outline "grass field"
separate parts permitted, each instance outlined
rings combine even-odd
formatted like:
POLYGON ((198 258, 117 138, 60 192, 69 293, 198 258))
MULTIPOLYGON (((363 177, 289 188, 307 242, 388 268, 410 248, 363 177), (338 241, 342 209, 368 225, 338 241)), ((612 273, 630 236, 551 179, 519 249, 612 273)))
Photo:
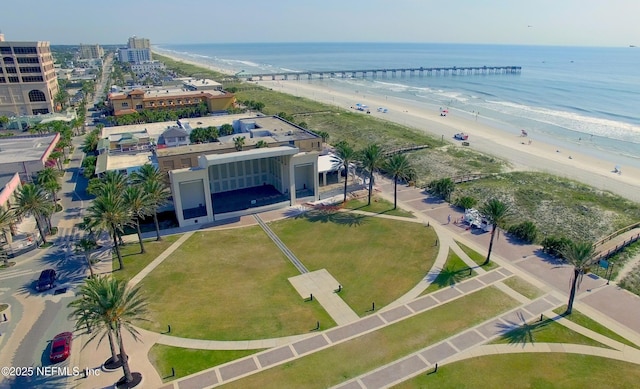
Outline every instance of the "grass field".
POLYGON ((400 208, 393 209, 393 203, 386 200, 378 196, 373 195, 371 204, 367 206, 367 197, 358 199, 348 200, 343 206, 343 208, 356 210, 388 215, 398 216, 412 218, 416 218, 413 214, 400 208))
POLYGON ((418 283, 431 267, 437 254, 437 247, 434 247, 435 234, 432 228, 428 228, 419 223, 405 222, 342 212, 313 210, 296 218, 273 222, 269 226, 310 271, 325 269, 343 286, 341 296, 358 315, 365 315, 375 301, 376 307, 383 307, 398 298, 418 283))
POLYGON ((114 251, 112 255, 113 260, 113 269, 118 269, 113 272, 113 276, 117 279, 128 281, 141 271, 145 267, 155 259, 180 237, 180 235, 165 236, 162 240, 158 242, 154 239, 144 240, 145 254, 140 254, 140 247, 138 242, 132 242, 120 247, 120 251, 123 259, 124 266, 124 270, 119 270, 119 263, 114 251))
POLYGON ((550 353, 523 353, 485 356, 457 362, 449 365, 441 366, 435 374, 423 374, 395 386, 396 389, 431 388, 441 389, 480 388, 508 388, 512 389, 543 388, 635 388, 640 380, 640 366, 631 363, 585 355, 550 353))
POLYGON ((535 299, 543 295, 544 293, 542 290, 529 283, 521 278, 517 276, 512 276, 502 282, 517 292, 530 299, 535 299))
POLYGON ((509 309, 519 304, 493 287, 489 287, 379 330, 296 360, 231 383, 225 386, 231 388, 327 388, 347 380, 426 347, 509 309))
POLYGON ((541 321, 536 320, 522 325, 506 333, 491 343, 498 344, 510 344, 559 343, 579 344, 598 347, 609 348, 601 343, 574 331, 560 324, 549 318, 545 318, 541 321))
MULTIPOLYGON (((639 348, 638 346, 605 326, 583 314, 574 308, 570 315, 565 315, 564 318, 591 330, 602 335, 635 348, 639 348)), ((553 310, 554 312, 560 315, 566 311, 566 305, 553 310)))
MULTIPOLYGON (((480 253, 463 244, 458 241, 454 242, 460 247, 465 254, 479 266, 483 264, 486 258, 486 255, 480 253)), ((487 271, 500 267, 499 265, 492 261, 490 261, 489 264, 481 267, 487 271)))
POLYGON ((188 349, 156 344, 149 350, 149 358, 151 362, 160 376, 165 381, 174 380, 239 358, 259 352, 260 350, 210 350, 188 349), (170 376, 173 368, 176 376, 170 376))
POLYGON ((448 256, 445 264, 441 272, 436 278, 422 294, 422 295, 431 293, 442 288, 454 285, 466 279, 478 274, 474 271, 469 272, 469 268, 461 258, 451 250, 449 250, 448 256))
POLYGON ((146 295, 154 296, 149 306, 150 310, 149 322, 140 324, 150 330, 161 332, 171 325, 172 335, 191 338, 230 340, 271 338, 306 333, 315 327, 316 321, 320 321, 323 329, 333 326, 333 321, 316 300, 306 303, 289 282, 288 278, 300 274, 264 233, 259 226, 217 231, 199 231, 192 236, 141 282, 146 295))

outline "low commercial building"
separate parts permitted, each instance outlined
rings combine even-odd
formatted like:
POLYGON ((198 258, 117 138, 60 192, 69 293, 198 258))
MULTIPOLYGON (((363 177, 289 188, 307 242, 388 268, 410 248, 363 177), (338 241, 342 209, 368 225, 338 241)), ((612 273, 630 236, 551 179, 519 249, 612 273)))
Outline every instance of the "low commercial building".
POLYGON ((114 116, 119 116, 145 110, 165 110, 178 109, 192 107, 197 107, 203 104, 207 107, 208 112, 221 112, 229 109, 235 106, 236 99, 234 94, 227 92, 214 90, 206 91, 188 91, 180 90, 176 91, 151 89, 147 90, 137 89, 132 91, 121 93, 110 93, 108 97, 108 103, 113 111, 114 116))
POLYGON ((50 155, 54 149, 60 138, 60 133, 40 136, 21 136, 0 138, 0 174, 13 174, 18 173, 22 181, 28 181, 32 179, 34 175, 45 168, 50 155))

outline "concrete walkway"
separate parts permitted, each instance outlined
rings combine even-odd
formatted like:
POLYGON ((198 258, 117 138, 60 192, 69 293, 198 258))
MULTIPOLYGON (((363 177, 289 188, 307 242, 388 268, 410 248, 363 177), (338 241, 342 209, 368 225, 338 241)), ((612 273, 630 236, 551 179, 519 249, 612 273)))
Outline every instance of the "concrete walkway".
POLYGON ((339 283, 335 279, 326 269, 316 271, 289 278, 290 282, 302 297, 306 299, 311 296, 319 302, 326 311, 338 325, 342 325, 351 323, 360 319, 360 318, 344 301, 338 294, 339 283))

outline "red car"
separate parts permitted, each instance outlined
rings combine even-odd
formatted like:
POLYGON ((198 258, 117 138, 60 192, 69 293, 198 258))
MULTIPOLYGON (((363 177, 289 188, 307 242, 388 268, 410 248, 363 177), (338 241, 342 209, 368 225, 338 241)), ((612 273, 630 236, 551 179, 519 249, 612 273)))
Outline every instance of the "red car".
POLYGON ((50 360, 53 363, 61 362, 67 359, 70 354, 73 335, 71 332, 66 332, 56 335, 54 338, 51 345, 50 360))

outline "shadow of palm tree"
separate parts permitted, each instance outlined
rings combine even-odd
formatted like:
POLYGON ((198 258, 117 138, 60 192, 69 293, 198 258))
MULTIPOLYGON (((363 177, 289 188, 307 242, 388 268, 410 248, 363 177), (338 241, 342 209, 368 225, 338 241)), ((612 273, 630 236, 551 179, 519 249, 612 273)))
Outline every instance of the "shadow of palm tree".
POLYGON ((501 337, 507 340, 509 344, 522 344, 523 346, 528 343, 535 344, 535 333, 540 331, 553 322, 554 320, 550 318, 547 318, 541 321, 536 321, 532 323, 528 323, 526 322, 522 313, 518 313, 518 316, 520 323, 515 322, 499 323, 496 326, 500 329, 501 337))
POLYGON ((328 223, 332 223, 351 226, 359 226, 365 221, 366 216, 356 214, 348 212, 339 212, 338 210, 330 208, 326 208, 324 209, 312 209, 305 212, 298 213, 293 216, 296 219, 305 219, 311 222, 328 223))
POLYGON ((469 268, 461 269, 459 270, 448 266, 442 269, 433 282, 435 284, 442 288, 445 287, 451 286, 459 282, 469 275, 469 268))

